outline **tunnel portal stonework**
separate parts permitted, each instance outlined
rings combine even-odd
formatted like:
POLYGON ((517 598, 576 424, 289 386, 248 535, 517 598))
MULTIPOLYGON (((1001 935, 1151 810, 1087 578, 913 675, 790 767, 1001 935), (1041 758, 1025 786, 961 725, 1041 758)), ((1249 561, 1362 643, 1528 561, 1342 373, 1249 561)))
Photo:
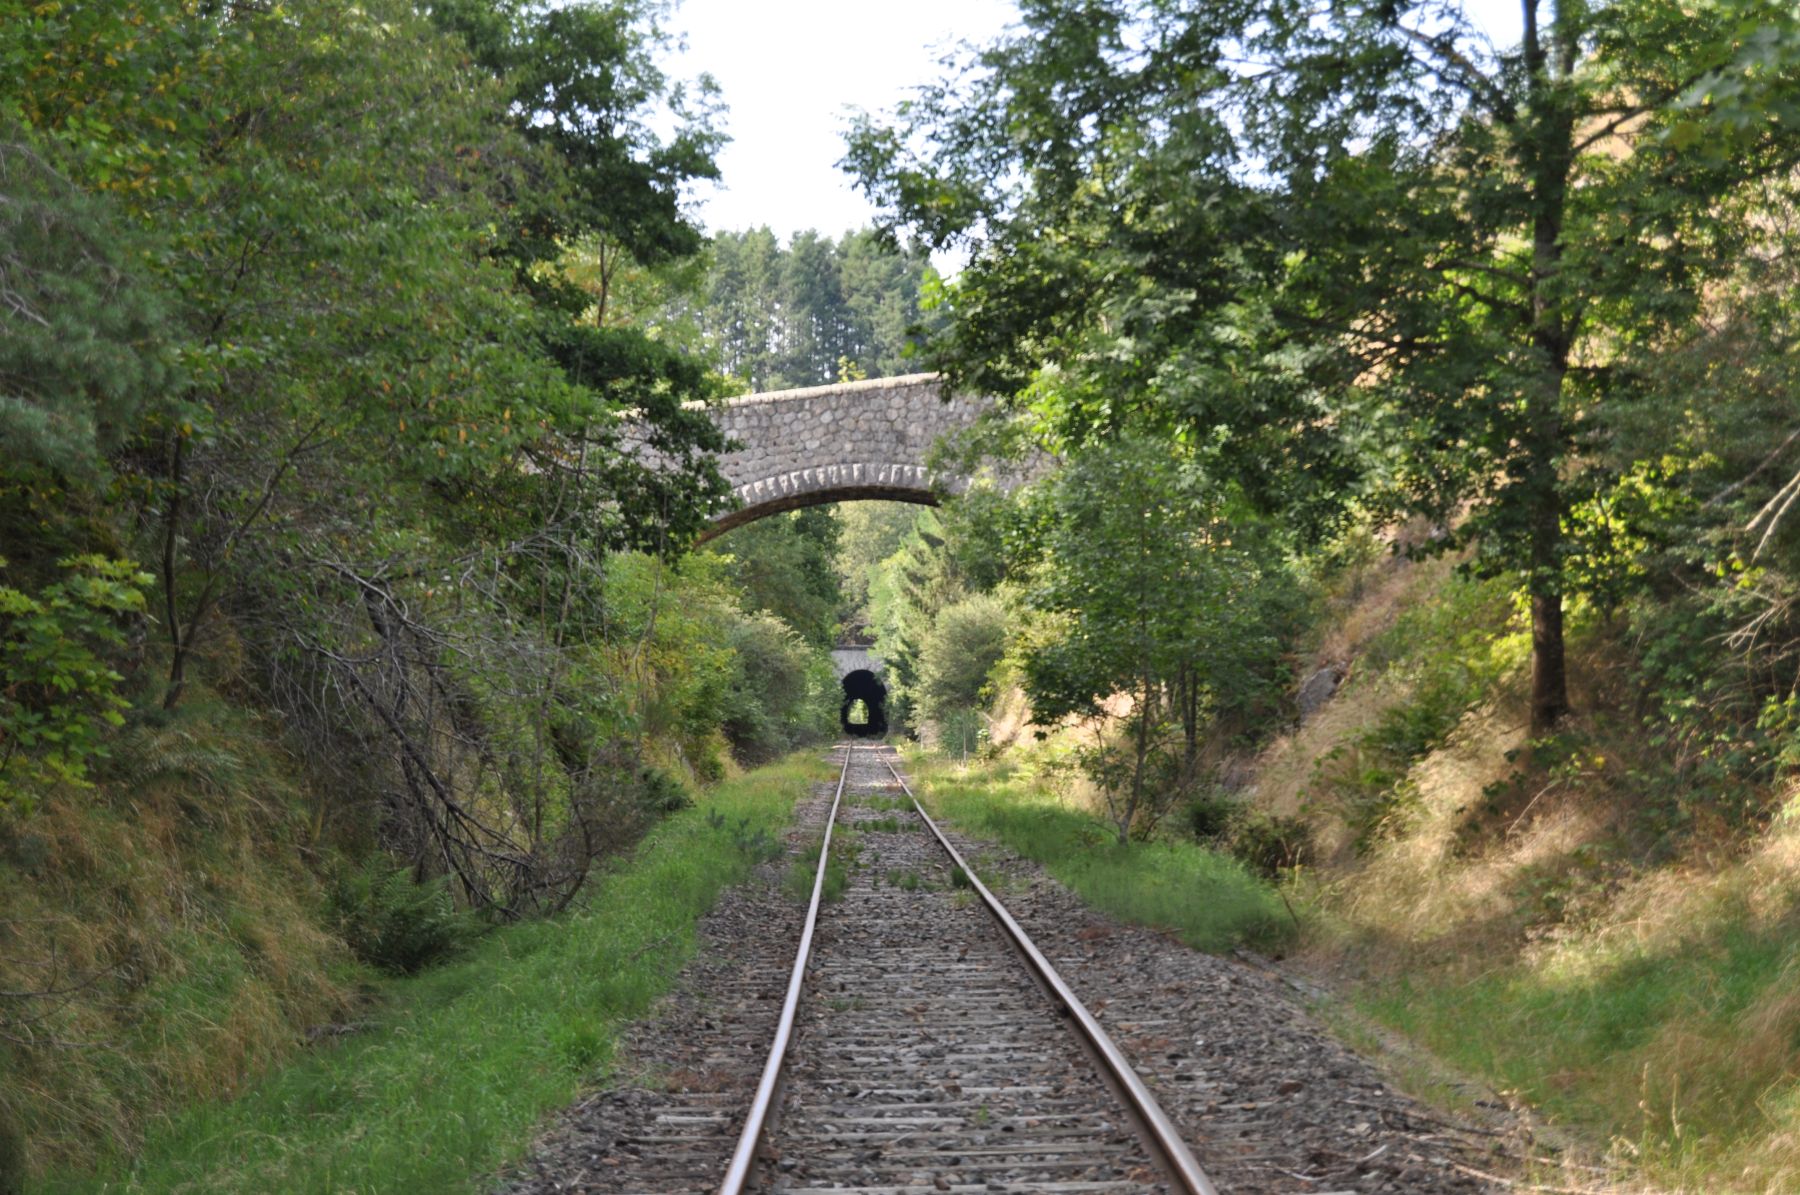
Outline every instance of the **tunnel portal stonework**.
POLYGON ((956 396, 944 402, 938 374, 919 374, 752 395, 730 400, 714 413, 721 431, 740 447, 720 456, 720 466, 739 500, 738 508, 721 514, 702 538, 706 539, 769 514, 830 502, 859 499, 884 499, 936 504, 935 486, 956 493, 968 483, 964 477, 934 477, 926 466, 926 456, 940 436, 964 430, 993 405, 991 399, 956 396))

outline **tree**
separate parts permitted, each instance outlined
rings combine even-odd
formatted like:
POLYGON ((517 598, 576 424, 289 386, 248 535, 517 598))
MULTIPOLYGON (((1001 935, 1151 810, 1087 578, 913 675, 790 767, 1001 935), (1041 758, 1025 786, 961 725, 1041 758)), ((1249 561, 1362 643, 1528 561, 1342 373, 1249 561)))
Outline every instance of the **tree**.
POLYGON ((869 377, 900 373, 924 315, 920 303, 933 275, 925 254, 895 250, 868 232, 852 232, 836 242, 811 230, 796 233, 784 248, 770 229, 716 233, 711 246, 711 266, 700 318, 717 367, 758 391, 832 383, 847 369, 869 377))
MULTIPOLYGON (((705 366, 635 331, 580 321, 511 252, 532 200, 561 192, 574 166, 522 132, 502 83, 472 66, 469 47, 399 0, 280 6, 154 2, 130 6, 42 6, 0 26, 0 113, 45 164, 13 175, 0 220, 16 219, 25 321, 44 303, 99 309, 87 338, 49 343, 35 330, 0 347, 0 369, 33 408, 67 417, 41 440, 66 458, 102 454, 112 476, 61 478, 58 498, 83 546, 57 551, 13 507, 45 484, 4 462, 5 525, 32 528, 14 559, 33 566, 95 550, 154 561, 157 589, 137 627, 158 629, 166 672, 155 721, 179 720, 199 675, 266 701, 314 770, 418 878, 449 874, 462 901, 515 915, 572 899, 593 859, 641 817, 638 753, 645 733, 661 733, 702 762, 715 738, 729 662, 718 617, 623 619, 634 548, 677 553, 727 494, 710 456, 723 446, 709 419, 683 401, 720 392, 705 366), (670 468, 650 471, 621 444, 625 412, 670 468)), ((116 678, 48 648, 61 616, 44 576, 14 594, 20 668, 69 672, 99 703, 116 678)), ((20 726, 44 713, 97 726, 91 711, 21 689, 20 726)))
POLYGON ((156 398, 169 372, 158 341, 167 334, 165 309, 151 282, 138 275, 130 260, 136 247, 105 198, 83 194, 39 149, 23 141, 24 130, 0 124, 0 404, 0 437, 7 445, 10 469, 90 476, 106 471, 106 462, 156 398))
POLYGON ((1443 543, 1476 542, 1480 568, 1519 571, 1530 597, 1534 641, 1531 725, 1542 733, 1568 709, 1562 610, 1578 545, 1565 526, 1570 510, 1607 479, 1579 450, 1643 381, 1617 365, 1619 345, 1656 341, 1681 324, 1745 242, 1745 186, 1789 176, 1800 155, 1800 59, 1793 7, 1777 0, 1738 0, 1697 10, 1661 0, 1522 2, 1522 43, 1498 50, 1446 0, 1335 3, 1326 15, 1301 0, 1242 0, 1198 6, 1163 0, 1099 0, 1077 6, 1027 3, 1019 31, 972 58, 973 75, 923 89, 890 126, 864 120, 847 159, 894 226, 910 226, 934 244, 968 240, 973 262, 951 297, 954 322, 939 358, 954 380, 1031 406, 1053 439, 1076 444, 1136 427, 1223 449, 1219 458, 1252 502, 1309 529, 1325 526, 1355 490, 1457 523, 1443 543))
POLYGON ((729 557, 728 571, 738 586, 747 612, 765 611, 777 617, 813 648, 825 648, 835 641, 842 596, 833 562, 839 539, 838 525, 828 508, 815 507, 764 518, 733 530, 707 546, 709 550, 729 557))
POLYGON ((723 705, 723 730, 739 757, 747 762, 764 762, 806 741, 825 737, 833 729, 830 716, 837 686, 827 655, 799 637, 786 622, 769 613, 750 613, 732 625, 728 636, 735 658, 735 671, 723 705))
POLYGON ((539 298, 576 312, 592 307, 596 324, 605 324, 614 277, 627 262, 649 267, 695 254, 703 235, 682 209, 685 190, 695 182, 718 179, 716 155, 727 139, 717 126, 722 113, 716 85, 707 75, 688 83, 669 79, 657 62, 674 42, 662 24, 671 6, 663 0, 593 0, 564 4, 532 0, 436 0, 425 8, 436 22, 460 35, 477 62, 507 86, 515 126, 526 142, 552 155, 562 168, 548 175, 535 170, 509 198, 512 226, 504 252, 539 298), (558 272, 540 269, 579 245, 594 266, 590 287, 574 286, 558 272))
POLYGON ((889 689, 889 719, 894 723, 913 722, 919 713, 918 696, 924 648, 941 611, 966 597, 969 592, 960 562, 946 536, 944 525, 935 509, 921 510, 896 549, 880 563, 870 579, 868 605, 878 654, 885 664, 883 679, 889 689))
POLYGON ((990 673, 1005 653, 1010 629, 1004 603, 993 594, 976 593, 939 610, 923 643, 919 661, 918 706, 923 717, 940 722, 949 716, 978 708, 986 694, 990 673))
POLYGON ((838 504, 830 508, 840 527, 834 561, 844 604, 842 622, 854 637, 871 626, 870 591, 876 572, 884 561, 894 554, 912 531, 921 513, 921 507, 912 504, 882 501, 859 501, 838 504))
POLYGON ((1104 743, 1088 756, 1089 769, 1106 792, 1121 845, 1142 815, 1154 815, 1194 779, 1202 718, 1215 707, 1242 706, 1279 680, 1279 606, 1263 601, 1264 577, 1273 570, 1272 554, 1242 500, 1208 471, 1213 462, 1173 448, 1160 438, 1134 435, 1078 452, 1035 498, 1041 556, 1027 600, 1046 620, 1024 659, 1025 684, 1036 720, 1047 725, 1067 716, 1098 717, 1105 701, 1120 693, 1131 699, 1124 752, 1104 743), (1183 730, 1178 767, 1169 766, 1169 726, 1183 730))

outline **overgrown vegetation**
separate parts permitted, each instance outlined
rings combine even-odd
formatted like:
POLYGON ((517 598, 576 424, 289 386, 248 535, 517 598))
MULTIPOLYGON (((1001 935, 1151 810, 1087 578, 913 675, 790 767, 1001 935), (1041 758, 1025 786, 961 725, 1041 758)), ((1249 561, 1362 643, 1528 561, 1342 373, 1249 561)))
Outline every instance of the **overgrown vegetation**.
MULTIPOLYGON (((343 1029, 343 1039, 269 1075, 231 1100, 212 1096, 192 1108, 148 1100, 125 1103, 129 1121, 96 1175, 63 1168, 43 1179, 43 1191, 182 1190, 217 1192, 339 1190, 484 1191, 494 1171, 521 1154, 547 1112, 564 1104, 605 1071, 620 1029, 668 986, 693 948, 693 925, 721 891, 769 856, 799 793, 828 774, 817 758, 800 757, 717 786, 696 805, 661 822, 632 853, 558 918, 517 925, 486 936, 455 961, 412 978, 381 981, 379 1002, 343 1029)), ((191 1015, 154 1021, 200 1050, 218 1047, 199 1004, 191 1015)), ((193 983, 222 996, 222 978, 195 976, 193 983)))
MULTIPOLYGON (((1064 455, 1061 473, 932 550, 947 561, 997 541, 1003 575, 974 585, 1010 601, 1008 679, 1021 678, 1034 708, 993 717, 1068 745, 1071 715, 1089 717, 1086 805, 1112 812, 1115 835, 1198 836, 1286 880, 1308 925, 1304 951, 1386 1018, 1583 1129, 1646 1177, 1698 1190, 1785 1191, 1800 1177, 1790 1088, 1799 1063, 1787 996, 1800 639, 1795 263, 1800 260, 1800 18, 1787 3, 1522 5, 1517 42, 1495 42, 1463 4, 1106 3, 1029 8, 1018 26, 852 134, 850 162, 892 229, 971 254, 928 355, 956 383, 1004 400, 986 447, 1033 444, 1064 455), (1206 683, 1185 770, 1152 767, 1186 668, 1215 666, 1206 683)), ((988 792, 961 816, 999 818, 1026 849, 1057 820, 988 792)), ((947 601, 926 601, 915 645, 947 601)))
MULTIPOLYGON (((1336 851, 1323 851, 1301 887, 1310 932, 1304 955, 1349 984, 1352 997, 1382 1022, 1415 1036, 1455 1064, 1530 1102, 1653 1181, 1691 1190, 1782 1191, 1800 1175, 1785 1092, 1794 1063, 1791 987, 1796 894, 1790 781, 1770 765, 1716 770, 1705 784, 1669 750, 1671 721, 1659 690, 1659 657, 1686 639, 1688 656, 1726 685, 1739 662, 1698 648, 1711 631, 1691 623, 1678 630, 1659 617, 1635 633, 1624 618, 1578 618, 1571 641, 1573 674, 1588 707, 1549 741, 1524 734, 1524 638, 1514 605, 1490 583, 1432 571, 1414 576, 1390 625, 1359 655, 1358 671, 1331 709, 1265 758, 1258 800, 1299 819, 1336 851)), ((1698 702, 1673 723, 1675 741, 1717 722, 1718 707, 1698 702)), ((1746 717, 1737 744, 1757 730, 1746 717)))
POLYGON ((49 1169, 76 1190, 87 1158, 146 1188, 451 1187, 509 1155, 534 1117, 605 1060, 614 1026, 654 992, 697 909, 772 845, 772 794, 706 795, 732 769, 830 731, 828 643, 871 634, 886 661, 892 722, 967 759, 1007 741, 1040 771, 933 772, 932 798, 964 825, 1036 858, 1100 906, 1207 946, 1283 942, 1301 914, 1303 952, 1378 1014, 1603 1139, 1652 1177, 1701 1189, 1783 1190, 1800 1182, 1793 815, 1800 750, 1800 12, 1783 0, 1524 2, 1518 44, 1496 45, 1453 0, 1042 3, 895 113, 858 122, 846 161, 885 212, 872 234, 703 233, 683 212, 684 188, 717 175, 720 99, 709 80, 666 77, 667 7, 652 0, 65 4, 52 0, 0 25, 0 1010, 0 1188, 49 1169), (914 368, 1000 399, 998 414, 943 459, 1003 456, 1031 485, 976 485, 940 510, 795 511, 686 552, 727 496, 704 403, 741 390, 914 368), (336 1038, 363 1019, 384 1025, 257 1083, 310 1035, 336 1038), (969 252, 956 280, 932 275, 928 248, 969 252), (251 1096, 180 1113, 201 1093, 251 1096))
MULTIPOLYGON (((813 579, 833 580, 816 513, 771 524, 752 568, 686 548, 727 499, 705 402, 737 390, 717 346, 661 338, 660 312, 700 295, 706 238, 682 207, 722 144, 716 88, 664 74, 665 5, 477 0, 276 5, 149 0, 113 5, 36 4, 0 20, 0 407, 0 917, 0 1185, 73 1158, 128 1153, 157 1111, 239 1088, 351 1013, 370 968, 410 973, 475 950, 494 928, 571 907, 602 866, 742 761, 767 760, 830 730, 827 662, 836 593, 780 588, 787 562, 813 556, 813 579)), ((832 333, 829 368, 855 371, 901 351, 924 265, 863 235, 832 249, 861 324, 832 333)))
POLYGON ((1193 843, 1167 839, 1148 844, 1112 842, 1090 812, 1060 799, 1032 768, 1015 766, 965 768, 943 762, 923 766, 918 772, 919 787, 934 813, 941 813, 965 833, 997 840, 1020 855, 1036 861, 1091 904, 1124 920, 1170 931, 1192 947, 1215 951, 1246 943, 1272 948, 1288 940, 1294 926, 1274 890, 1231 858, 1193 843))

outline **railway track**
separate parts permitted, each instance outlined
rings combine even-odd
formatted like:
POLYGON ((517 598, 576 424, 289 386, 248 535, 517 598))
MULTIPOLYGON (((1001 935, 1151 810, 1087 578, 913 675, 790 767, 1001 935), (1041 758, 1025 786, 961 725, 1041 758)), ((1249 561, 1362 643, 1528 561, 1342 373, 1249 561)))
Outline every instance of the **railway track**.
POLYGON ((1097 1022, 914 800, 886 747, 846 747, 836 799, 826 821, 811 901, 771 1051, 720 1191, 836 1192, 1170 1192, 1211 1195, 1212 1186, 1142 1082, 1097 1022), (827 905, 826 888, 841 885, 841 899, 827 905))
POLYGON ((511 1195, 639 1195, 718 1191, 862 1193, 1212 1191, 1162 1117, 1131 1106, 1142 1073, 1202 1149, 1215 1184, 1235 1195, 1490 1195, 1509 1184, 1487 1173, 1530 1141, 1449 1120, 1389 1089, 1378 1073, 1319 1030, 1273 980, 1235 962, 1175 947, 1153 931, 1120 925, 1092 912, 1027 863, 983 858, 1014 911, 997 917, 963 863, 912 800, 887 748, 842 749, 839 782, 816 787, 798 807, 785 854, 707 915, 703 948, 658 1012, 628 1034, 609 1084, 570 1109, 496 1190, 511 1195), (1036 975, 999 926, 1014 919, 1026 925, 1131 1055, 1131 1064, 1079 1032, 1095 1020, 1062 1004, 1046 963, 1036 975), (797 904, 783 875, 821 878, 807 851, 827 861, 835 899, 797 904), (777 1036, 788 1044, 781 1060, 768 1057, 777 1036), (829 818, 834 848, 817 851, 829 818))

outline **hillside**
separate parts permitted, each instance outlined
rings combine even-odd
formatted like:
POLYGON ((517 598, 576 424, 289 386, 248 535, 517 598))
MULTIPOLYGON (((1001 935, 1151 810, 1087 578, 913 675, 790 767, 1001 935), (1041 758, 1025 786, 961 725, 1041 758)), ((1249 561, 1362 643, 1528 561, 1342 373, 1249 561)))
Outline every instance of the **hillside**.
POLYGON ((1294 961, 1343 990, 1360 1010, 1528 1105, 1661 1186, 1682 1190, 1781 1191, 1800 1181, 1792 1098, 1800 1051, 1794 978, 1800 965, 1800 840, 1788 810, 1796 793, 1791 778, 1708 767, 1701 752, 1659 716, 1641 687, 1642 649, 1604 619, 1584 620, 1575 634, 1571 673, 1579 711, 1550 741, 1528 737, 1522 662, 1529 646, 1505 591, 1467 581, 1449 567, 1393 563, 1345 594, 1319 650, 1351 673, 1331 701, 1256 757, 1248 790, 1253 806, 1304 828, 1305 862, 1288 881, 1312 915, 1294 961))

